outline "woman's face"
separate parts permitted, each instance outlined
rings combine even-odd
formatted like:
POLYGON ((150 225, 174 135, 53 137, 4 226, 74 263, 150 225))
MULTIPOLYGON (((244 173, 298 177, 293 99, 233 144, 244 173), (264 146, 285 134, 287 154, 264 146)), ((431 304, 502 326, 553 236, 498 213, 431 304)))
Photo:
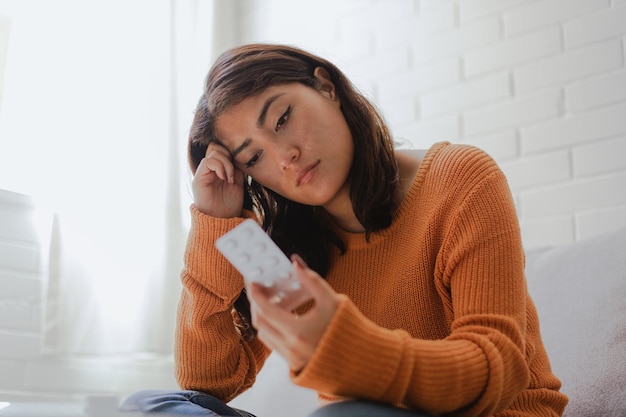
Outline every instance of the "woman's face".
POLYGON ((318 91, 299 83, 282 84, 270 87, 259 94, 248 98, 230 108, 218 117, 216 124, 217 136, 222 144, 230 151, 236 166, 258 182, 290 200, 309 205, 328 207, 341 202, 343 198, 348 198, 348 176, 353 160, 354 147, 352 137, 335 92, 334 86, 328 79, 324 71, 315 71, 323 87, 318 91))

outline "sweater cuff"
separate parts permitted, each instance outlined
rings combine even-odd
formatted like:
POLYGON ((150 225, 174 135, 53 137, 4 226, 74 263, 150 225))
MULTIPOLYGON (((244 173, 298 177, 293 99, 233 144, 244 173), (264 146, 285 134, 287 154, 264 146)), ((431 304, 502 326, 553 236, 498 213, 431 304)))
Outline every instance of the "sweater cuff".
POLYGON ((458 409, 476 399, 484 389, 488 378, 484 352, 480 347, 468 340, 425 340, 415 339, 407 332, 401 329, 391 330, 378 325, 363 315, 348 297, 341 295, 342 300, 315 353, 308 363, 299 373, 291 372, 292 381, 298 385, 316 390, 324 397, 340 397, 361 398, 398 405, 402 404, 427 410, 448 409, 458 409), (462 384, 450 384, 461 379, 462 384))
POLYGON ((398 377, 398 372, 403 373, 408 370, 397 369, 402 361, 404 343, 400 340, 410 337, 404 332, 392 331, 379 326, 362 315, 358 309, 346 295, 340 295, 341 299, 339 306, 314 355, 306 366, 298 373, 291 371, 291 378, 295 384, 335 396, 356 397, 378 399, 384 397, 391 383, 390 378, 398 377))

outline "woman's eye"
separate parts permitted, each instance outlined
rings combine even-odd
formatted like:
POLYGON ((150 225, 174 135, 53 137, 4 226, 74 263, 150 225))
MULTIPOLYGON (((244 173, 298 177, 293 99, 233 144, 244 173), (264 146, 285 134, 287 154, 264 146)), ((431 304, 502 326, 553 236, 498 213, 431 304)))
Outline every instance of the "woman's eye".
POLYGON ((284 126, 284 124, 288 121, 291 110, 291 106, 288 106, 287 110, 281 115, 277 122, 275 130, 277 131, 284 126))
POLYGON ((246 168, 248 168, 248 169, 254 166, 259 160, 261 156, 261 152, 260 152, 256 154, 253 157, 245 163, 246 168))

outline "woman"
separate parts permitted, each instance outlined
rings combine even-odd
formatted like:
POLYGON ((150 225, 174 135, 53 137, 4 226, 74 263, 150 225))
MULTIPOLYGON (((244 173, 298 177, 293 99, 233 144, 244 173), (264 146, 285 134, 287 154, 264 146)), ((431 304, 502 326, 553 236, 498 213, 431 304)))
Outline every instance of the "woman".
POLYGON ((141 408, 178 413, 212 410, 219 415, 250 415, 225 404, 250 387, 272 349, 288 360, 293 383, 316 390, 323 405, 314 416, 413 416, 436 415, 469 416, 560 416, 568 399, 559 392, 560 381, 553 375, 540 337, 537 314, 526 290, 523 253, 517 217, 505 177, 491 158, 477 148, 441 142, 424 151, 395 151, 392 137, 379 113, 332 63, 291 46, 254 44, 224 52, 211 69, 193 121, 188 148, 193 180, 192 226, 187 247, 177 334, 177 376, 183 392, 142 394, 141 408), (245 286, 242 278, 214 247, 215 240, 248 217, 255 217, 286 254, 290 255, 302 284, 315 302, 293 313, 272 304, 258 285, 245 286))

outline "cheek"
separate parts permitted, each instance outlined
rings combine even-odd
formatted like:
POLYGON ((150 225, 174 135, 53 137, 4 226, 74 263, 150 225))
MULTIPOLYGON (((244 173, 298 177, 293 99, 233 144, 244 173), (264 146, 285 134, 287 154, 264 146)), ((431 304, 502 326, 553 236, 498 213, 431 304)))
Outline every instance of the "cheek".
POLYGON ((263 167, 263 171, 261 174, 257 174, 251 177, 255 180, 254 181, 263 186, 263 187, 288 198, 290 198, 290 196, 284 192, 288 189, 283 185, 284 177, 276 173, 270 172, 271 168, 263 167))

